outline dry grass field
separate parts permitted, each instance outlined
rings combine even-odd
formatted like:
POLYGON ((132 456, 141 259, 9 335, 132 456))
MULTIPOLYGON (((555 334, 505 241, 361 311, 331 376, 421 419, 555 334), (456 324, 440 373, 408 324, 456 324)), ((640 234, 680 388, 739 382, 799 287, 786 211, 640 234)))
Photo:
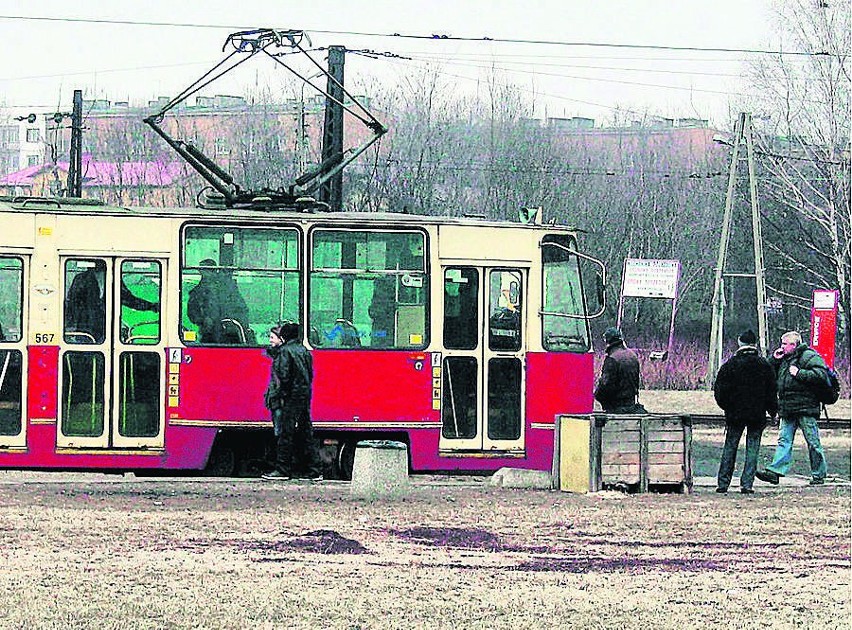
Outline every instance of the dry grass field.
POLYGON ((756 495, 718 495, 705 486, 692 495, 627 495, 609 491, 587 495, 491 487, 484 478, 419 478, 404 501, 371 503, 351 498, 346 482, 264 482, 259 480, 147 479, 80 475, 11 473, 0 478, 0 628, 408 628, 825 628, 848 627, 850 611, 850 486, 774 488, 761 484, 756 495))

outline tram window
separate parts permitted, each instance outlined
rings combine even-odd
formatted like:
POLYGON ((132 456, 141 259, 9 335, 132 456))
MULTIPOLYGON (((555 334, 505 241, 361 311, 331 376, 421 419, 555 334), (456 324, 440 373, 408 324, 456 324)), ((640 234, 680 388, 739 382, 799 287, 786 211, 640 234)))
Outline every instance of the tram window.
POLYGON ((232 226, 187 226, 184 232, 181 275, 181 317, 183 341, 188 344, 240 346, 256 346, 266 344, 266 333, 271 325, 287 320, 299 320, 301 309, 301 285, 299 269, 299 238, 296 229, 272 228, 243 228, 232 226))
POLYGON ((17 435, 21 432, 22 424, 22 375, 23 353, 18 350, 0 348, 0 435, 17 435))
POLYGON ((443 364, 442 389, 442 436, 451 439, 468 439, 477 436, 477 420, 478 398, 477 388, 478 376, 478 365, 476 357, 445 357, 443 364))
POLYGON ((542 242, 543 286, 543 312, 542 318, 543 348, 548 351, 561 351, 586 352, 590 347, 589 331, 579 265, 578 257, 570 251, 576 246, 572 238, 564 235, 547 235, 542 242))
POLYGON ((457 268, 447 268, 444 273, 444 315, 443 328, 444 344, 447 349, 471 350, 477 348, 479 336, 479 299, 479 275, 477 269, 462 267, 457 268))
POLYGON ((104 433, 104 355, 99 352, 68 351, 63 355, 62 376, 62 416, 61 427, 63 435, 71 436, 97 437, 104 433))
POLYGON ((150 352, 125 352, 120 355, 119 366, 119 419, 118 426, 119 434, 126 437, 153 437, 159 433, 159 408, 160 392, 159 388, 160 358, 158 353, 150 352))
POLYGON ((11 343, 20 342, 22 335, 23 289, 23 263, 21 259, 16 257, 0 257, 0 343, 11 343))
POLYGON ((70 344, 100 344, 104 342, 106 319, 105 294, 106 262, 101 260, 68 259, 65 264, 64 341, 70 344))
POLYGON ((495 270, 490 272, 489 289, 489 301, 490 305, 489 316, 489 349, 500 351, 518 351, 521 347, 522 313, 521 297, 522 291, 522 276, 520 270, 495 270))
POLYGON ((521 361, 514 357, 500 357, 489 359, 488 366, 488 438, 494 440, 514 440, 520 438, 521 428, 521 361))
POLYGON ((309 340, 315 347, 336 348, 356 348, 408 349, 423 348, 427 345, 427 305, 429 290, 426 271, 425 235, 419 232, 392 232, 344 230, 316 230, 312 236, 312 264, 309 288, 309 340))
POLYGON ((160 340, 161 285, 161 265, 155 261, 123 261, 120 270, 120 330, 122 343, 136 345, 156 345, 160 340))

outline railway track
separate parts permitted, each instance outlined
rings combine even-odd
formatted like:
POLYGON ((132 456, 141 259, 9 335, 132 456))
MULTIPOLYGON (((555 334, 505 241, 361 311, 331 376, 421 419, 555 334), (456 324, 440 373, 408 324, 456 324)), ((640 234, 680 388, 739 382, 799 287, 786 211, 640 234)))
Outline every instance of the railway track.
MULTIPOLYGON (((690 414, 694 426, 719 426, 724 425, 724 416, 720 414, 690 414)), ((836 418, 832 417, 826 418, 823 415, 818 422, 819 428, 828 429, 849 429, 852 425, 849 418, 836 418)), ((774 424, 770 422, 768 426, 778 426, 777 420, 774 424)))

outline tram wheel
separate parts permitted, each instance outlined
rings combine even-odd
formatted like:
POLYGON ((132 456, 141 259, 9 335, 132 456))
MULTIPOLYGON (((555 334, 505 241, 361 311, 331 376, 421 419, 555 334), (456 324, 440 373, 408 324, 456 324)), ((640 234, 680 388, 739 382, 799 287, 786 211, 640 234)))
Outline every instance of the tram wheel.
POLYGON ((347 480, 351 480, 353 471, 356 446, 356 441, 342 441, 339 447, 336 460, 338 473, 341 479, 347 480))
POLYGON ((233 447, 217 441, 214 445, 208 458, 207 464, 203 470, 203 474, 207 476, 222 477, 229 477, 234 475, 237 467, 237 456, 233 447))

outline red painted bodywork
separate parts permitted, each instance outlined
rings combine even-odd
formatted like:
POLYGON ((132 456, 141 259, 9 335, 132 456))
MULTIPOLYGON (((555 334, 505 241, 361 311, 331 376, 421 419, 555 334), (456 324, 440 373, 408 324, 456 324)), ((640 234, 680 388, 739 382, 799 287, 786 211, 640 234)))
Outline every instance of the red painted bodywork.
MULTIPOLYGON (((432 408, 433 393, 432 352, 320 350, 313 352, 315 377, 312 413, 316 430, 321 436, 353 431, 359 439, 368 439, 378 433, 408 434, 412 470, 485 471, 507 466, 546 470, 551 466, 554 416, 561 413, 589 413, 592 409, 593 360, 592 354, 550 353, 527 353, 526 358, 526 399, 525 454, 521 457, 492 456, 488 454, 444 456, 439 451, 441 412, 432 408)), ((269 414, 262 401, 269 374, 270 361, 262 349, 184 348, 179 371, 179 406, 166 408, 165 450, 157 455, 123 454, 116 448, 100 455, 94 447, 80 453, 56 452, 57 425, 30 422, 57 417, 58 366, 59 348, 33 345, 29 350, 27 451, 0 453, 0 466, 76 469, 201 469, 205 465, 216 434, 222 426, 251 429, 269 425, 269 414), (205 426, 184 426, 188 422, 205 426)))

